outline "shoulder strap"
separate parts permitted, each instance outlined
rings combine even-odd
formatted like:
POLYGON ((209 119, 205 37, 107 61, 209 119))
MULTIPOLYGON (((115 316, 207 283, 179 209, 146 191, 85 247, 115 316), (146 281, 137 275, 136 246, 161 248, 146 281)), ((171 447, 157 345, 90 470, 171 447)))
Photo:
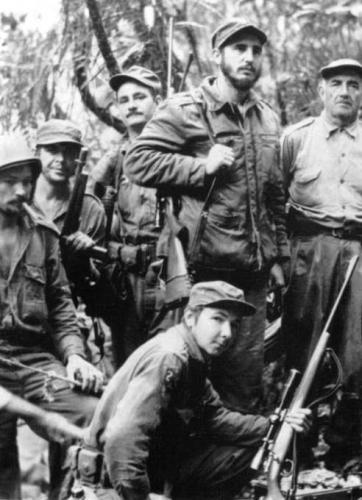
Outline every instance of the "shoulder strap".
MULTIPOLYGON (((212 179, 212 180, 199 216, 194 237, 190 247, 189 258, 189 266, 192 268, 197 259, 202 237, 205 230, 208 216, 208 212, 212 196, 216 186, 216 175, 212 179)), ((203 94, 200 90, 199 94, 202 99, 202 102, 196 102, 193 95, 191 94, 195 104, 200 111, 201 119, 209 137, 210 141, 213 145, 217 144, 216 138, 214 134, 209 120, 207 116, 204 104, 205 102, 203 94)))

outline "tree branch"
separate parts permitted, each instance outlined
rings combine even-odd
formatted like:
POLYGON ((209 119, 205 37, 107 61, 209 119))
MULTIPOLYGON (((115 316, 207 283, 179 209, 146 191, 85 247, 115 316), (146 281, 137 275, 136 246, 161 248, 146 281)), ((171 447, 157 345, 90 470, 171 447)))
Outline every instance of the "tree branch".
POLYGON ((120 73, 120 69, 116 59, 113 54, 103 23, 102 19, 97 2, 97 0, 86 0, 86 2, 92 23, 94 32, 98 43, 99 48, 105 61, 107 68, 111 76, 117 73, 120 73))
POLYGON ((125 128, 122 122, 116 118, 106 109, 97 105, 96 101, 89 89, 86 67, 86 57, 78 52, 78 54, 74 56, 74 70, 75 82, 79 90, 82 100, 86 107, 92 111, 98 118, 106 124, 114 128, 123 135, 125 132, 125 128))

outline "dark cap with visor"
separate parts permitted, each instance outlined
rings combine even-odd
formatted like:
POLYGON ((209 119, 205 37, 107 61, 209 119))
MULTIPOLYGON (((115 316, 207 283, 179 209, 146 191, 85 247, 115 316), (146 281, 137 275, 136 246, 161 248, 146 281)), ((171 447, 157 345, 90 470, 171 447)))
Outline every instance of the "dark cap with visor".
POLYGON ((82 135, 80 129, 71 122, 67 120, 55 119, 51 119, 40 126, 37 132, 36 141, 37 146, 54 144, 59 143, 71 143, 82 147, 82 135))
POLYGON ((224 23, 218 27, 212 35, 211 39, 212 49, 216 48, 219 49, 226 45, 229 40, 237 34, 245 32, 254 34, 260 41, 262 45, 267 41, 267 37, 265 33, 253 23, 242 20, 231 20, 224 23))
POLYGON ((230 309, 235 310, 244 316, 248 316, 254 314, 256 310, 253 305, 245 301, 244 293, 241 289, 237 288, 230 284, 223 281, 212 281, 208 282, 202 282, 198 283, 192 287, 188 304, 189 307, 210 307, 230 309))
POLYGON ((109 83, 111 87, 116 92, 122 84, 128 81, 133 81, 151 89, 159 94, 161 91, 161 83, 159 77, 152 71, 144 67, 136 65, 132 66, 124 72, 117 74, 113 75, 110 80, 109 83))

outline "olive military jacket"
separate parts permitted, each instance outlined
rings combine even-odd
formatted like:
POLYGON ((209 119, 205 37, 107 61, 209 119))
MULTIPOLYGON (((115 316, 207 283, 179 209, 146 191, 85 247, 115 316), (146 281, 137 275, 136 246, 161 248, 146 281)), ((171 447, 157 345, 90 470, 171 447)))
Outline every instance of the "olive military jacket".
POLYGON ((2 344, 8 341, 13 344, 20 345, 25 342, 29 345, 37 345, 43 337, 45 342, 48 338, 65 364, 70 355, 75 354, 85 357, 82 338, 77 325, 76 315, 64 269, 61 264, 58 237, 56 228, 46 222, 39 219, 33 220, 28 215, 24 215, 21 225, 21 233, 17 252, 13 256, 9 276, 5 276, 0 272, 0 340, 2 344))
POLYGON ((159 334, 136 350, 114 376, 108 386, 97 408, 84 443, 86 447, 104 450, 107 469, 113 486, 122 499, 145 500, 150 492, 150 484, 147 469, 147 460, 153 440, 161 438, 163 429, 168 429, 165 439, 183 443, 187 436, 204 435, 210 442, 216 440, 223 444, 234 444, 243 447, 256 446, 266 432, 267 420, 263 416, 245 415, 226 409, 207 378, 207 362, 190 331, 182 323, 166 332, 159 334))
POLYGON ((236 159, 231 168, 224 168, 217 176, 215 188, 211 196, 208 217, 198 250, 198 261, 200 265, 221 270, 225 268, 251 271, 268 268, 275 260, 289 256, 285 225, 285 196, 282 173, 279 161, 279 124, 275 112, 252 91, 240 112, 240 107, 221 100, 216 89, 214 77, 209 77, 194 91, 174 95, 161 104, 140 135, 131 146, 126 157, 125 170, 132 181, 148 187, 166 188, 181 197, 182 205, 179 217, 189 233, 189 252, 200 220, 202 207, 212 180, 205 174, 205 160, 214 142, 231 147, 234 151, 236 159))

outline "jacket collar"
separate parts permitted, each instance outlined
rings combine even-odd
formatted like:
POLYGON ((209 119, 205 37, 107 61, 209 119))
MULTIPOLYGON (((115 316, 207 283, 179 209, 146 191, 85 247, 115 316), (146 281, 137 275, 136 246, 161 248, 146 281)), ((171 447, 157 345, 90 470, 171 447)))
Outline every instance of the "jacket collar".
MULTIPOLYGON (((216 86, 216 76, 209 76, 204 79, 200 86, 209 110, 212 111, 219 111, 225 106, 233 107, 230 102, 223 100, 220 95, 216 86)), ((247 98, 243 105, 245 109, 245 113, 249 109, 253 107, 261 108, 258 96, 255 91, 251 89, 247 98)))
POLYGON ((205 354, 203 354, 196 341, 194 336, 191 331, 184 323, 179 323, 176 327, 178 331, 184 340, 188 347, 192 357, 203 363, 207 363, 208 359, 205 354))

